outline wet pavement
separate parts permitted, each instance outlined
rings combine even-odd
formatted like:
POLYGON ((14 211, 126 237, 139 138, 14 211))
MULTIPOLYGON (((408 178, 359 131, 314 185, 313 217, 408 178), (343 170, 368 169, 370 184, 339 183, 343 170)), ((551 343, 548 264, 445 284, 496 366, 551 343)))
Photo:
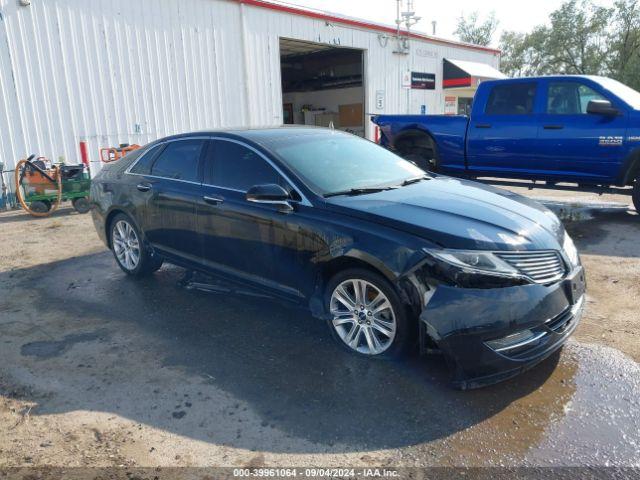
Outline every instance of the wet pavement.
POLYGON ((76 460, 83 465, 104 463, 107 449, 120 462, 138 465, 300 465, 373 464, 401 466, 452 465, 615 465, 640 467, 640 368, 634 360, 611 348, 572 341, 561 351, 521 377, 483 389, 464 392, 450 389, 445 361, 438 357, 414 357, 401 362, 372 361, 351 355, 334 344, 325 325, 303 311, 274 300, 233 293, 210 293, 185 288, 180 282, 185 271, 170 265, 142 282, 124 277, 107 251, 0 274, 0 287, 7 295, 0 300, 0 394, 30 405, 31 428, 44 432, 36 437, 17 428, 1 435, 0 465, 21 464, 19 449, 31 449, 30 460, 37 464, 51 460, 40 440, 50 434, 53 443, 69 440, 52 432, 74 433, 70 446, 59 447, 67 454, 80 444, 76 460))

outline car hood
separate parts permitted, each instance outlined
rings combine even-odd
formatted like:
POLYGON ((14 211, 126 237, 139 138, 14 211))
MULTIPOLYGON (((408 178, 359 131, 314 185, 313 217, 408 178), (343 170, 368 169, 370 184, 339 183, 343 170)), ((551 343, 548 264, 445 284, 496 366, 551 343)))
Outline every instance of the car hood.
POLYGON ((565 229, 556 216, 542 205, 518 194, 474 182, 443 176, 436 176, 428 180, 396 189, 363 195, 331 197, 327 199, 327 207, 340 213, 379 223, 417 235, 446 248, 496 250, 518 250, 561 249, 565 229))

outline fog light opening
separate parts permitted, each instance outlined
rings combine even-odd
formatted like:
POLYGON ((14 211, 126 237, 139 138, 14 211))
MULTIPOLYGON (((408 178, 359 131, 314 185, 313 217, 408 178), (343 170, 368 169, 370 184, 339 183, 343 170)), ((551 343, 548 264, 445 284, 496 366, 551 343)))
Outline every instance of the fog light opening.
POLYGON ((547 334, 544 332, 536 332, 528 329, 497 339, 484 342, 488 347, 497 352, 507 351, 525 346, 535 342, 547 334))

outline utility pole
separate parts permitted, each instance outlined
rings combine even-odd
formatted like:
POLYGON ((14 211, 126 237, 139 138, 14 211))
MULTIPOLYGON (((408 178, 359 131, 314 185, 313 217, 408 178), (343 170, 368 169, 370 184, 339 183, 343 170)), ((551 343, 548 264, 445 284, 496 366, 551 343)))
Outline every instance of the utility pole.
MULTIPOLYGON (((412 65, 410 53, 410 43, 411 27, 417 23, 422 18, 415 15, 414 4, 413 0, 406 0, 406 8, 403 12, 403 0, 396 0, 397 8, 397 16, 396 20, 397 30, 396 34, 397 48, 394 53, 402 55, 408 55, 407 62, 407 71, 410 76, 412 65), (404 31, 401 30, 401 26, 405 26, 404 31)), ((411 96, 411 90, 410 86, 407 90, 407 114, 410 114, 411 96)))

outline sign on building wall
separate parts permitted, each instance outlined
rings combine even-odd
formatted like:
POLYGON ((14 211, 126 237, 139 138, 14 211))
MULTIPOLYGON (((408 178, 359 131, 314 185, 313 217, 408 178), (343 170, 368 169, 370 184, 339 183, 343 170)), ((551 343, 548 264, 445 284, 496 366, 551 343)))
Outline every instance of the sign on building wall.
POLYGON ((445 96, 444 111, 445 114, 450 115, 455 115, 457 112, 457 97, 455 96, 445 96))
POLYGON ((385 91, 383 90, 377 90, 376 93, 376 109, 381 110, 385 109, 384 108, 384 103, 385 91))
POLYGON ((402 88, 408 89, 411 88, 411 72, 407 71, 403 71, 401 75, 401 84, 402 88))
POLYGON ((413 89, 434 90, 436 78, 435 74, 431 73, 411 72, 411 88, 413 89))

